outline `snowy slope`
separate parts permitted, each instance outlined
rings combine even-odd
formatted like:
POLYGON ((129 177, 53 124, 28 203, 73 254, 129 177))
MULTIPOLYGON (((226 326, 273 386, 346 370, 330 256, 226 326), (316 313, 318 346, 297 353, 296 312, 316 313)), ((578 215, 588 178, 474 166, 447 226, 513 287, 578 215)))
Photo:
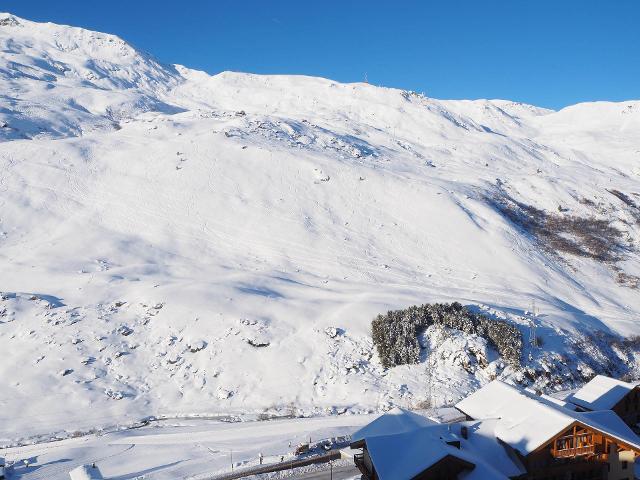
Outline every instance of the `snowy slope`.
MULTIPOLYGON (((393 404, 450 403, 494 377, 512 378, 547 389, 576 385, 595 372, 610 369, 611 341, 640 333, 638 238, 640 215, 640 102, 579 104, 557 112, 503 100, 443 101, 400 90, 299 76, 263 76, 227 72, 212 76, 179 66, 163 65, 114 36, 69 27, 37 23, 0 13, 0 292, 0 336, 7 361, 0 363, 1 439, 67 429, 79 429, 163 413, 246 413, 289 414, 379 410, 393 404), (482 339, 430 329, 423 339, 425 363, 383 370, 371 342, 370 323, 376 314, 418 303, 456 300, 517 324, 527 339, 532 299, 540 313, 534 321, 545 348, 525 351, 523 371, 507 367, 482 339), (620 231, 621 252, 610 261, 555 251, 498 207, 510 199, 559 217, 597 218, 609 221, 620 231)), ((638 373, 637 348, 614 346, 619 373, 638 373)))
POLYGON ((175 112, 176 108, 159 101, 157 93, 166 93, 182 80, 174 67, 160 65, 151 56, 137 51, 118 37, 71 27, 48 24, 38 24, 6 14, 0 14, 0 26, 2 30, 0 72, 3 88, 2 94, 3 102, 0 119, 10 125, 0 131, 0 139, 38 138, 52 138, 83 134, 91 131, 116 129, 120 120, 148 110, 175 112))

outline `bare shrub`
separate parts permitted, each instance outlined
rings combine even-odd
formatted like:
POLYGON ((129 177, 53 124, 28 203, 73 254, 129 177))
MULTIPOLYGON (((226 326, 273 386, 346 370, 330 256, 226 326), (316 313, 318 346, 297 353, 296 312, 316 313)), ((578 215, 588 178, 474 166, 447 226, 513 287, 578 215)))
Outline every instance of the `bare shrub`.
POLYGON ((628 274, 620 269, 618 268, 616 278, 617 283, 623 286, 634 289, 640 289, 640 277, 632 274, 628 274))
POLYGON ((554 253, 564 253, 605 262, 614 262, 620 260, 623 252, 627 250, 620 230, 611 225, 611 221, 590 217, 581 217, 570 215, 563 215, 542 210, 515 200, 503 193, 500 195, 487 199, 503 216, 532 236, 546 249, 554 253))
POLYGON ((624 203, 628 207, 627 211, 632 215, 636 222, 640 223, 640 206, 630 197, 624 193, 618 190, 613 189, 611 190, 606 190, 624 203))
POLYGON ((596 205, 596 203, 592 200, 585 197, 582 197, 578 199, 578 202, 584 205, 591 207, 595 207, 596 205))
POLYGON ((620 348, 622 350, 628 350, 628 349, 636 351, 640 351, 640 335, 634 335, 629 337, 613 340, 611 344, 612 346, 620 348))
POLYGON ((613 189, 611 190, 606 190, 610 193, 619 199, 628 206, 636 209, 640 208, 635 202, 635 201, 628 196, 624 193, 618 190, 613 189))

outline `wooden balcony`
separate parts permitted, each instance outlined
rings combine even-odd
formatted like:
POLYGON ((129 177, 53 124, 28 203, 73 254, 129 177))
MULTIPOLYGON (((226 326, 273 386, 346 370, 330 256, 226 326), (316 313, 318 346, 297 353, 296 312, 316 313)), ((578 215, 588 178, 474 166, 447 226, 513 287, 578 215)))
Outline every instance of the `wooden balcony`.
POLYGON ((559 449, 554 452, 554 456, 557 458, 562 458, 582 456, 595 454, 595 445, 586 445, 579 447, 573 448, 559 449))

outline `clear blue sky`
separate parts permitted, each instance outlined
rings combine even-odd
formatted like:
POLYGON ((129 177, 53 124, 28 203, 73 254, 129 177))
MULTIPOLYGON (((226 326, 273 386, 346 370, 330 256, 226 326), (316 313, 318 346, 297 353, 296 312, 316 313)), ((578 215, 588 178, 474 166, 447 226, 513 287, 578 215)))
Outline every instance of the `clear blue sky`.
POLYGON ((0 9, 34 20, 70 24, 116 34, 167 63, 177 63, 212 73, 229 70, 259 73, 303 74, 327 77, 344 82, 363 81, 366 72, 370 83, 415 90, 436 98, 505 98, 556 108, 583 101, 640 99, 640 0, 487 0, 393 1, 215 0, 152 1, 148 0, 0 0, 0 9))

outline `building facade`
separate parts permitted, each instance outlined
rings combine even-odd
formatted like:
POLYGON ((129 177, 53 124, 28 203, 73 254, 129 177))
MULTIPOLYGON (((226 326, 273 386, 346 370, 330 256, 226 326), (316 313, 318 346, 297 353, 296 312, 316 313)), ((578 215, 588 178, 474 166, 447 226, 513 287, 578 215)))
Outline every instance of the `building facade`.
MULTIPOLYGON (((634 480, 634 461, 640 454, 640 439, 618 413, 635 412, 637 386, 621 392, 620 387, 605 396, 612 408, 608 410, 588 410, 570 402, 542 395, 495 380, 455 405, 467 420, 450 424, 417 421, 414 413, 398 410, 391 414, 384 415, 354 434, 351 447, 359 450, 353 458, 364 480, 456 480, 463 477, 467 480, 634 480)), ((602 403, 601 387, 605 382, 598 380, 598 386, 580 394, 575 401, 598 397, 601 402, 590 402, 594 408, 602 403)))

